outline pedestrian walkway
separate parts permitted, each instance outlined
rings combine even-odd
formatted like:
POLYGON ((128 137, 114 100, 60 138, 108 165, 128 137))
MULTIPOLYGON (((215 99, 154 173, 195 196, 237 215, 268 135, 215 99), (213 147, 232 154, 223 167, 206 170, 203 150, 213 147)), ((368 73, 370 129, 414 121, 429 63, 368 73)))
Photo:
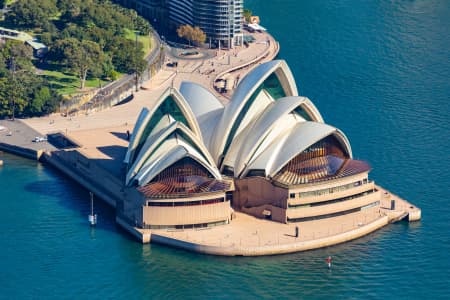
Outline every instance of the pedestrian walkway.
POLYGON ((309 250, 329 246, 358 238, 376 230, 388 224, 389 219, 376 208, 372 208, 364 211, 322 220, 288 224, 284 224, 257 218, 236 211, 235 217, 229 225, 202 229, 175 230, 171 231, 165 230, 147 230, 137 229, 143 236, 150 234, 152 242, 156 242, 192 251, 210 254, 230 256, 241 255, 247 256, 281 254, 309 250), (299 227, 299 237, 296 236, 296 227, 299 227))

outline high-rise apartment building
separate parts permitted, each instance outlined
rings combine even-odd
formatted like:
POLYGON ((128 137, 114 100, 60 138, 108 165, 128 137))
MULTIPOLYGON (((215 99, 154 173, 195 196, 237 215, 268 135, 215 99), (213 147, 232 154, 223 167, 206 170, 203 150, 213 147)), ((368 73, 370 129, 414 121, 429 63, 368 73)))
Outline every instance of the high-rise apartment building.
POLYGON ((194 26, 198 26, 207 34, 207 42, 217 46, 232 47, 236 45, 242 44, 243 38, 242 26, 243 10, 243 0, 118 0, 124 5, 135 9, 142 15, 147 18, 159 29, 167 29, 174 31, 178 26, 186 24, 194 26))

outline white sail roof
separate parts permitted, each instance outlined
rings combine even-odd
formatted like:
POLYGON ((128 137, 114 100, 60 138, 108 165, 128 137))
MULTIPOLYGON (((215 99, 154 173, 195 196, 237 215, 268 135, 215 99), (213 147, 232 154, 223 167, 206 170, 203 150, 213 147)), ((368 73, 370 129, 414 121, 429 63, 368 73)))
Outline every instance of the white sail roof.
POLYGON ((126 155, 124 161, 124 163, 129 163, 131 155, 132 156, 133 156, 136 145, 138 138, 141 134, 141 133, 144 129, 145 128, 141 125, 150 117, 149 112, 147 108, 143 108, 140 113, 135 124, 130 140, 126 155))
POLYGON ((315 122, 300 122, 287 133, 287 134, 279 138, 277 142, 272 144, 272 146, 267 148, 255 161, 248 166, 246 168, 242 174, 245 175, 249 170, 254 169, 265 170, 267 177, 272 177, 286 164, 297 155, 313 144, 332 134, 340 141, 345 151, 351 156, 351 148, 344 134, 337 129, 329 125, 315 122))
POLYGON ((218 161, 223 153, 228 140, 234 137, 229 135, 233 135, 237 132, 231 132, 239 125, 234 123, 241 121, 239 117, 241 113, 247 113, 246 111, 242 111, 249 107, 249 101, 254 101, 253 96, 255 92, 258 92, 258 89, 270 75, 275 74, 280 84, 282 89, 287 96, 297 96, 298 94, 296 85, 293 77, 286 63, 281 60, 275 60, 260 65, 254 69, 242 79, 235 91, 229 104, 225 107, 224 112, 218 124, 217 124, 215 137, 211 148, 213 152, 212 154, 216 161, 218 161))
POLYGON ((191 132, 187 126, 182 123, 178 122, 171 122, 167 127, 153 135, 150 135, 140 152, 133 165, 130 167, 126 177, 126 184, 128 184, 146 162, 151 160, 152 155, 163 143, 167 139, 173 134, 178 133, 177 137, 178 136, 183 137, 184 142, 190 143, 193 148, 198 150, 197 151, 207 162, 211 166, 216 166, 208 151, 198 137, 191 132))
POLYGON ((139 185, 147 184, 161 172, 181 159, 188 157, 198 162, 216 179, 221 179, 220 168, 234 171, 234 177, 243 178, 252 170, 264 171, 268 178, 275 176, 286 164, 310 146, 331 135, 336 138, 347 157, 352 158, 351 147, 346 137, 340 130, 325 124, 319 111, 309 99, 298 95, 296 84, 286 62, 277 60, 259 65, 242 80, 235 92, 230 103, 225 106, 208 90, 195 83, 183 82, 179 92, 172 88, 167 89, 150 110, 144 108, 137 120, 125 159, 128 166, 126 183, 131 184, 137 181, 139 185))
POLYGON ((161 172, 183 158, 189 157, 195 160, 203 166, 215 179, 221 179, 221 175, 218 169, 214 165, 210 165, 201 152, 177 134, 173 134, 162 143, 149 158, 137 174, 135 175, 134 180, 137 180, 140 186, 147 184, 149 182, 161 172))
POLYGON ((193 82, 183 81, 180 86, 180 92, 188 103, 197 119, 203 137, 203 141, 206 147, 210 150, 211 139, 218 122, 219 121, 224 109, 224 105, 208 90, 201 86, 193 82))

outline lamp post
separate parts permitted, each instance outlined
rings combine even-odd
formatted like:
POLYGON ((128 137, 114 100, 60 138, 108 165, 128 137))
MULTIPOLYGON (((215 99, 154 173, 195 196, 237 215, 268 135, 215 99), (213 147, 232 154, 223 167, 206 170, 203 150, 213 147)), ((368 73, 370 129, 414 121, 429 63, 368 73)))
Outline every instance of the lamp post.
POLYGON ((231 32, 231 23, 232 25, 231 18, 231 0, 229 0, 228 3, 228 35, 228 48, 229 50, 232 49, 231 32))
POLYGON ((14 56, 11 56, 11 65, 12 77, 13 89, 12 98, 12 121, 16 120, 15 119, 15 107, 16 95, 17 91, 15 75, 16 69, 14 58, 14 56))
POLYGON ((138 92, 138 31, 135 31, 135 91, 138 92))

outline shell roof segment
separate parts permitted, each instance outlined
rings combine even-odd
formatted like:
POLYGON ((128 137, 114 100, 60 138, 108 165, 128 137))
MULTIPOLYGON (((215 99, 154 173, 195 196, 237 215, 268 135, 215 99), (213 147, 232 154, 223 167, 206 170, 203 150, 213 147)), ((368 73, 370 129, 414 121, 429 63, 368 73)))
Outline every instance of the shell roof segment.
POLYGON ((198 122, 202 135, 204 144, 210 151, 211 140, 218 122, 219 121, 224 109, 224 105, 208 90, 196 83, 184 81, 180 86, 180 92, 191 108, 198 122))
POLYGON ((139 186, 147 184, 160 173, 178 161, 186 157, 192 158, 204 167, 214 178, 218 179, 222 178, 220 173, 216 167, 209 164, 203 156, 197 149, 182 138, 176 135, 172 135, 161 144, 136 175, 134 178, 138 183, 139 186))
POLYGON ((195 83, 183 82, 179 91, 172 88, 167 89, 156 102, 152 109, 143 109, 137 120, 125 159, 128 165, 127 184, 138 182, 140 186, 150 183, 156 176, 178 161, 188 158, 193 159, 213 177, 219 180, 222 178, 219 169, 226 173, 231 171, 234 177, 242 178, 250 175, 252 170, 263 171, 266 177, 272 178, 285 166, 306 149, 330 135, 334 136, 346 157, 351 159, 352 153, 350 145, 345 135, 339 130, 325 123, 319 111, 309 99, 297 95, 297 87, 287 64, 283 61, 278 60, 262 64, 249 73, 239 84, 229 104, 225 106, 208 90, 195 83))
POLYGON ((275 60, 259 65, 243 78, 237 87, 233 95, 230 103, 226 106, 223 114, 217 126, 214 141, 212 145, 213 156, 218 163, 222 155, 225 155, 226 147, 234 137, 239 126, 240 121, 242 121, 242 116, 246 111, 261 91, 262 88, 269 92, 271 98, 277 98, 273 96, 281 93, 271 92, 273 81, 266 88, 264 84, 268 78, 273 79, 277 84, 273 88, 283 92, 282 94, 288 96, 298 96, 298 91, 293 76, 285 61, 281 60, 275 60))

